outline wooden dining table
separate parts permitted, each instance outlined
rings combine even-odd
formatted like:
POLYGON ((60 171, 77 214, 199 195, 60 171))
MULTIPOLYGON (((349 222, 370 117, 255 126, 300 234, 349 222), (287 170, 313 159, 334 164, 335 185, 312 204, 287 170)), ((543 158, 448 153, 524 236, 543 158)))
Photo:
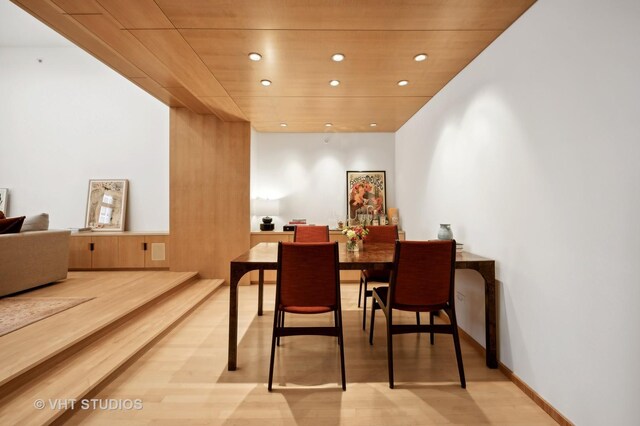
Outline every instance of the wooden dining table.
MULTIPOLYGON (((255 270, 259 270, 258 297, 258 315, 262 315, 263 307, 264 270, 276 270, 278 265, 277 260, 278 243, 263 243, 258 244, 231 261, 230 266, 229 332, 228 363, 228 371, 235 371, 237 367, 238 345, 238 308, 239 296, 238 287, 240 279, 248 272, 255 270)), ((486 365, 490 368, 498 368, 497 351, 497 327, 495 265, 494 260, 463 251, 456 254, 456 269, 470 269, 479 273, 485 281, 485 311, 486 365)), ((361 251, 354 252, 346 251, 346 243, 339 243, 339 270, 392 269, 394 257, 394 244, 384 243, 367 243, 361 251)))

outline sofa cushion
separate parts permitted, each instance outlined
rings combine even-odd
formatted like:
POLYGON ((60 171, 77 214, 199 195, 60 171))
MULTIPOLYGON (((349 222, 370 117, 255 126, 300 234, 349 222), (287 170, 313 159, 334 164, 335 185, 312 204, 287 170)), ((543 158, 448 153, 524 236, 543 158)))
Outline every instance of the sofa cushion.
POLYGON ((20 217, 0 219, 0 234, 6 234, 19 233, 25 218, 25 216, 20 217))
POLYGON ((42 213, 34 216, 29 216, 25 219, 20 232, 43 231, 48 230, 49 226, 49 215, 46 213, 42 213))
POLYGON ((0 219, 5 219, 6 217, 3 211, 0 211, 0 219))

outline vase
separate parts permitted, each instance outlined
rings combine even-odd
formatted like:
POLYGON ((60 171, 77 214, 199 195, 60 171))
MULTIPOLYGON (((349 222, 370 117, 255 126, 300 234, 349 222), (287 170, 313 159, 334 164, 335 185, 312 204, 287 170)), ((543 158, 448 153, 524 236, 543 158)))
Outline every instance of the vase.
POLYGON ((357 240, 348 240, 346 244, 346 250, 349 252, 355 252, 359 251, 359 245, 357 240))
POLYGON ((441 240, 452 240, 453 238, 453 234, 451 229, 450 224, 440 224, 440 226, 437 237, 441 240))

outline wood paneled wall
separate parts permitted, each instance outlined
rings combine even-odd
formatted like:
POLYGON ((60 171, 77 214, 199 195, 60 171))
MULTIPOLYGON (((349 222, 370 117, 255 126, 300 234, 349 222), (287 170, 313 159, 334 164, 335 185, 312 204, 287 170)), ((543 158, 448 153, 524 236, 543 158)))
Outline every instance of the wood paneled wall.
POLYGON ((250 124, 243 122, 223 122, 213 115, 201 115, 182 108, 171 108, 170 123, 170 243, 172 250, 171 271, 198 271, 203 278, 223 278, 229 283, 229 261, 250 248, 250 124))

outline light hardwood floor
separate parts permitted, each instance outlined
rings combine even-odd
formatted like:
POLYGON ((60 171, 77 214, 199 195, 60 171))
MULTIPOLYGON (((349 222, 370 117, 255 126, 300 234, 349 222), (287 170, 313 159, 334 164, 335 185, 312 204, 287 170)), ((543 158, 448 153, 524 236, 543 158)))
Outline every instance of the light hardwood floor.
MULTIPOLYGON (((436 336, 436 344, 430 347, 428 335, 401 335, 394 338, 396 389, 389 389, 387 381, 384 315, 377 313, 375 346, 370 346, 361 327, 361 311, 356 306, 358 285, 342 285, 347 391, 339 389, 340 376, 338 348, 334 339, 327 337, 286 337, 277 351, 274 378, 274 391, 270 393, 266 390, 271 332, 274 285, 265 288, 267 310, 262 318, 256 315, 257 286, 240 287, 239 344, 239 369, 234 372, 226 371, 228 322, 228 287, 223 287, 107 385, 91 397, 103 399, 142 399, 143 408, 139 410, 78 410, 66 421, 70 424, 151 424, 274 425, 407 425, 458 424, 533 425, 556 423, 500 372, 486 368, 483 357, 465 341, 461 342, 468 389, 460 389, 451 336, 436 336)), ((294 324, 294 315, 288 315, 288 324, 294 324)), ((407 314, 405 321, 413 321, 415 317, 407 314)), ((309 316, 296 322, 309 323, 309 316)))
POLYGON ((66 410, 70 401, 77 401, 96 389, 99 384, 111 377, 111 373, 127 363, 135 354, 139 353, 215 291, 223 280, 194 280, 195 273, 159 272, 80 272, 70 273, 68 280, 21 294, 13 298, 43 298, 69 296, 89 296, 94 298, 85 303, 85 309, 80 309, 81 305, 63 311, 0 337, 0 353, 4 361, 0 376, 0 425, 49 424, 66 410))
POLYGON ((192 272, 142 271, 131 272, 114 271, 110 272, 72 272, 64 282, 39 288, 14 297, 92 297, 93 299, 72 309, 67 310, 0 337, 0 356, 11 361, 0 363, 0 385, 5 383, 59 353, 118 319, 196 275, 192 272))

